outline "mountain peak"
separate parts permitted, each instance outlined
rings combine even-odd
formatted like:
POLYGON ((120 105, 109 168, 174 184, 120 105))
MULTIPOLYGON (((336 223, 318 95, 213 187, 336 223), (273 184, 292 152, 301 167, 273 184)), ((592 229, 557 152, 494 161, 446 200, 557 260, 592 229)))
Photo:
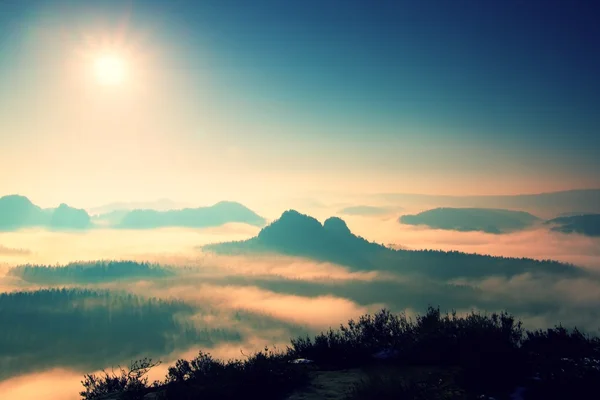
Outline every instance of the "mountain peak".
POLYGON ((14 204, 22 204, 33 205, 33 204, 29 199, 28 197, 16 194, 10 194, 12 195, 7 195, 0 197, 0 201, 9 203, 14 204))
POLYGON ((314 218, 308 215, 300 213, 297 210, 291 209, 288 210, 284 211, 280 217, 279 220, 291 218, 301 218, 314 219, 314 218))
POLYGON ((352 234, 345 221, 338 217, 331 217, 324 221, 323 225, 324 229, 330 232, 343 234, 345 235, 352 234))
POLYGON ((293 209, 290 209, 283 212, 279 219, 273 222, 270 227, 291 229, 316 233, 325 231, 326 232, 337 234, 351 235, 352 234, 345 221, 337 217, 329 217, 322 225, 318 220, 311 216, 303 214, 293 209))
POLYGON ((85 210, 73 208, 69 206, 65 203, 61 203, 58 208, 55 209, 50 220, 50 226, 54 228, 67 229, 85 229, 91 227, 91 220, 88 214, 85 210))
POLYGON ((220 201, 216 203, 211 207, 241 207, 246 208, 244 205, 238 202, 232 201, 220 201))
POLYGON ((298 211, 292 209, 284 211, 278 220, 276 220, 269 225, 263 228, 259 234, 259 237, 263 238, 268 237, 277 240, 281 239, 283 237, 293 237, 314 238, 318 236, 323 227, 319 221, 312 217, 298 212, 298 211))

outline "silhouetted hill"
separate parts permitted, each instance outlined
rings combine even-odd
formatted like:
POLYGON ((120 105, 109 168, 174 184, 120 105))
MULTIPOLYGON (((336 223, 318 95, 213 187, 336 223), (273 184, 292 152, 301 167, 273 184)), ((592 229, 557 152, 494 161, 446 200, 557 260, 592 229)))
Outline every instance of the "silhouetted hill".
POLYGON ((399 218, 400 223, 412 225, 424 225, 432 228, 448 230, 465 231, 480 231, 497 234, 524 229, 530 226, 540 219, 527 212, 498 209, 470 208, 438 208, 431 210, 425 211, 415 215, 404 215, 399 218))
POLYGON ((125 213, 122 218, 115 227, 131 229, 146 229, 164 227, 191 227, 195 228, 217 226, 232 222, 246 223, 251 225, 262 226, 266 223, 265 219, 241 204, 234 202, 229 202, 223 201, 209 207, 189 208, 178 210, 161 211, 153 210, 135 210, 125 213))
POLYGON ((45 225, 48 221, 48 215, 39 207, 35 205, 26 197, 18 195, 9 195, 0 198, 0 230, 11 230, 25 227, 29 227, 45 225))
POLYGON ((579 233, 588 236, 600 236, 600 214, 585 214, 583 215, 579 215, 560 217, 547 221, 546 224, 557 225, 551 228, 554 231, 566 233, 579 233))
POLYGON ((49 226, 56 229, 85 229, 91 227, 91 218, 85 210, 73 208, 63 203, 53 211, 50 221, 49 226))
POLYGON ((308 258, 319 261, 336 263, 360 270, 393 270, 400 273, 422 274, 439 278, 472 277, 481 277, 493 275, 511 276, 529 272, 539 272, 574 275, 582 273, 579 269, 573 266, 553 261, 543 261, 489 256, 484 255, 426 250, 394 250, 379 244, 370 242, 351 233, 344 221, 338 218, 329 218, 323 225, 315 219, 292 210, 283 213, 280 218, 261 230, 257 236, 248 240, 207 245, 202 249, 224 254, 275 253, 308 258))
POLYGON ((102 226, 132 229, 147 229, 163 227, 192 227, 196 228, 217 226, 232 222, 244 223, 256 226, 264 226, 266 220, 240 203, 223 201, 209 207, 189 208, 163 211, 147 209, 129 210, 118 210, 94 217, 93 223, 86 210, 73 208, 63 203, 57 208, 44 209, 34 204, 26 197, 18 195, 8 195, 0 198, 0 230, 14 230, 30 227, 43 227, 53 229, 85 229, 93 227, 95 223, 102 226))
POLYGON ((379 198, 409 207, 409 205, 429 208, 446 207, 494 208, 526 211, 549 218, 565 212, 571 212, 579 210, 587 210, 591 213, 600 213, 600 189, 583 189, 535 194, 511 195, 452 196, 440 195, 406 194, 396 193, 376 195, 379 198))
POLYGON ((34 204, 26 197, 18 195, 9 195, 0 198, 0 230, 14 230, 31 227, 45 227, 53 229, 83 229, 91 227, 90 217, 85 210, 77 209, 70 207, 63 203, 58 208, 52 209, 44 209, 34 204))
POLYGON ((577 212, 569 212, 561 213, 555 218, 562 217, 567 217, 584 215, 595 214, 594 212, 584 212, 581 211, 577 212))

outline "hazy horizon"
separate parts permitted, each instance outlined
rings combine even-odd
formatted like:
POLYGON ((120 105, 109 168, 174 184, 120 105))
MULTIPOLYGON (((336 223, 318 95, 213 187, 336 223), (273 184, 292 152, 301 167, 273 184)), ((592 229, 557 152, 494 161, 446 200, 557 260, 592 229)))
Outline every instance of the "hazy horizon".
POLYGON ((217 3, 137 1, 78 2, 70 0, 1 3, 2 51, 0 58, 0 167, 13 172, 0 175, 0 184, 6 193, 24 193, 41 204, 56 204, 66 199, 75 204, 88 207, 116 200, 139 201, 166 196, 202 204, 228 199, 249 202, 276 195, 301 196, 308 192, 360 194, 383 192, 450 194, 513 194, 600 187, 600 166, 596 158, 598 120, 593 105, 600 91, 594 74, 600 62, 587 51, 591 14, 557 4, 544 6, 545 19, 526 20, 537 12, 537 6, 509 2, 502 5, 472 5, 461 13, 442 1, 433 8, 411 2, 393 2, 372 6, 357 0, 338 6, 306 3, 294 5, 262 0, 251 5, 217 3), (574 41, 561 42, 560 19, 572 18, 568 33, 574 41), (444 40, 430 40, 423 27, 444 40), (98 63, 109 60, 108 69, 98 71, 98 63))

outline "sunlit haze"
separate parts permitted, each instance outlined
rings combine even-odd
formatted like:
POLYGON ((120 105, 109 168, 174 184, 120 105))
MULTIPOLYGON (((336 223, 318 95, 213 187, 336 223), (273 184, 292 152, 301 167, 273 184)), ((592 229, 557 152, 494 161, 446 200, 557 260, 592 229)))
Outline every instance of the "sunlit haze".
MULTIPOLYGON (((497 342, 472 344, 472 331, 432 345, 420 337, 422 313, 455 310, 460 319, 472 311, 514 313, 527 330, 562 325, 596 336, 600 331, 600 12, 594 1, 304 0, 0 0, 0 400, 119 400, 88 393, 79 396, 85 374, 148 357, 164 361, 150 375, 162 381, 175 360, 209 350, 216 358, 244 357, 271 345, 284 350, 284 363, 314 357, 313 380, 332 383, 330 362, 355 377, 339 378, 348 387, 369 368, 359 364, 376 351, 400 351, 417 364, 445 373, 467 398, 548 399, 560 384, 600 392, 600 348, 584 356, 596 363, 593 371, 558 379, 538 397, 515 397, 508 391, 564 372, 563 344, 539 341, 556 353, 541 361, 519 340, 491 356, 470 354, 475 349, 501 349, 497 342), (365 342, 377 333, 352 333, 355 342, 322 347, 289 347, 291 338, 306 337, 385 308, 416 323, 411 335, 365 342), (500 352, 516 359, 499 361, 495 369, 472 364, 500 358, 500 352), (455 372, 427 364, 454 355, 444 365, 461 365, 455 372), (574 384, 573 376, 593 377, 574 384)), ((222 384, 224 374, 207 378, 205 383, 231 387, 231 398, 293 399, 292 371, 274 376, 274 368, 260 367, 252 385, 240 389, 248 374, 222 384), (282 393, 257 396, 253 385, 282 393)), ((173 390, 198 378, 181 372, 173 390)), ((212 398, 201 392, 166 398, 212 398)), ((427 374, 410 370, 408 381, 427 374)), ((473 322, 460 322, 460 329, 473 329, 473 322)))
POLYGON ((238 201, 302 195, 306 193, 385 192, 444 194, 515 194, 598 187, 600 171, 596 155, 598 121, 592 108, 597 98, 594 51, 572 50, 568 63, 563 55, 577 39, 555 42, 556 50, 539 43, 561 37, 552 18, 564 17, 558 6, 547 8, 548 18, 524 22, 536 7, 505 6, 498 17, 493 7, 474 6, 468 14, 445 17, 452 6, 443 4, 427 17, 422 6, 401 2, 371 7, 356 1, 341 8, 314 5, 319 11, 314 14, 306 12, 310 5, 285 5, 261 0, 256 4, 209 7, 202 2, 118 1, 82 2, 56 0, 2 3, 2 53, 0 57, 0 163, 10 174, 0 174, 0 185, 6 193, 22 193, 49 207, 67 199, 76 206, 89 207, 112 201, 134 201, 166 197, 205 205, 225 198, 238 201), (443 40, 431 41, 417 26, 428 18, 427 24, 443 40), (479 34, 466 33, 486 26, 479 34), (512 59, 519 59, 519 68, 513 67, 512 59), (499 27, 510 24, 510 33, 499 27), (520 15, 515 23, 511 13, 520 15))
POLYGON ((102 55, 97 58, 94 64, 94 68, 96 76, 99 82, 103 84, 114 85, 121 84, 125 78, 126 72, 126 66, 124 60, 123 60, 117 56, 111 55, 102 55))

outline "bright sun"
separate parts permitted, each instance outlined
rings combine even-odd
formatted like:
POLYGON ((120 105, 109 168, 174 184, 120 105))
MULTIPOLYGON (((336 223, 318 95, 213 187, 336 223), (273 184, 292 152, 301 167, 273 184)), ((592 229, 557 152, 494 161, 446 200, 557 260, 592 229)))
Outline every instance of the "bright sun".
POLYGON ((115 55, 104 55, 95 59, 94 64, 94 69, 95 75, 99 82, 104 85, 117 85, 122 83, 126 76, 126 65, 123 59, 115 55))

